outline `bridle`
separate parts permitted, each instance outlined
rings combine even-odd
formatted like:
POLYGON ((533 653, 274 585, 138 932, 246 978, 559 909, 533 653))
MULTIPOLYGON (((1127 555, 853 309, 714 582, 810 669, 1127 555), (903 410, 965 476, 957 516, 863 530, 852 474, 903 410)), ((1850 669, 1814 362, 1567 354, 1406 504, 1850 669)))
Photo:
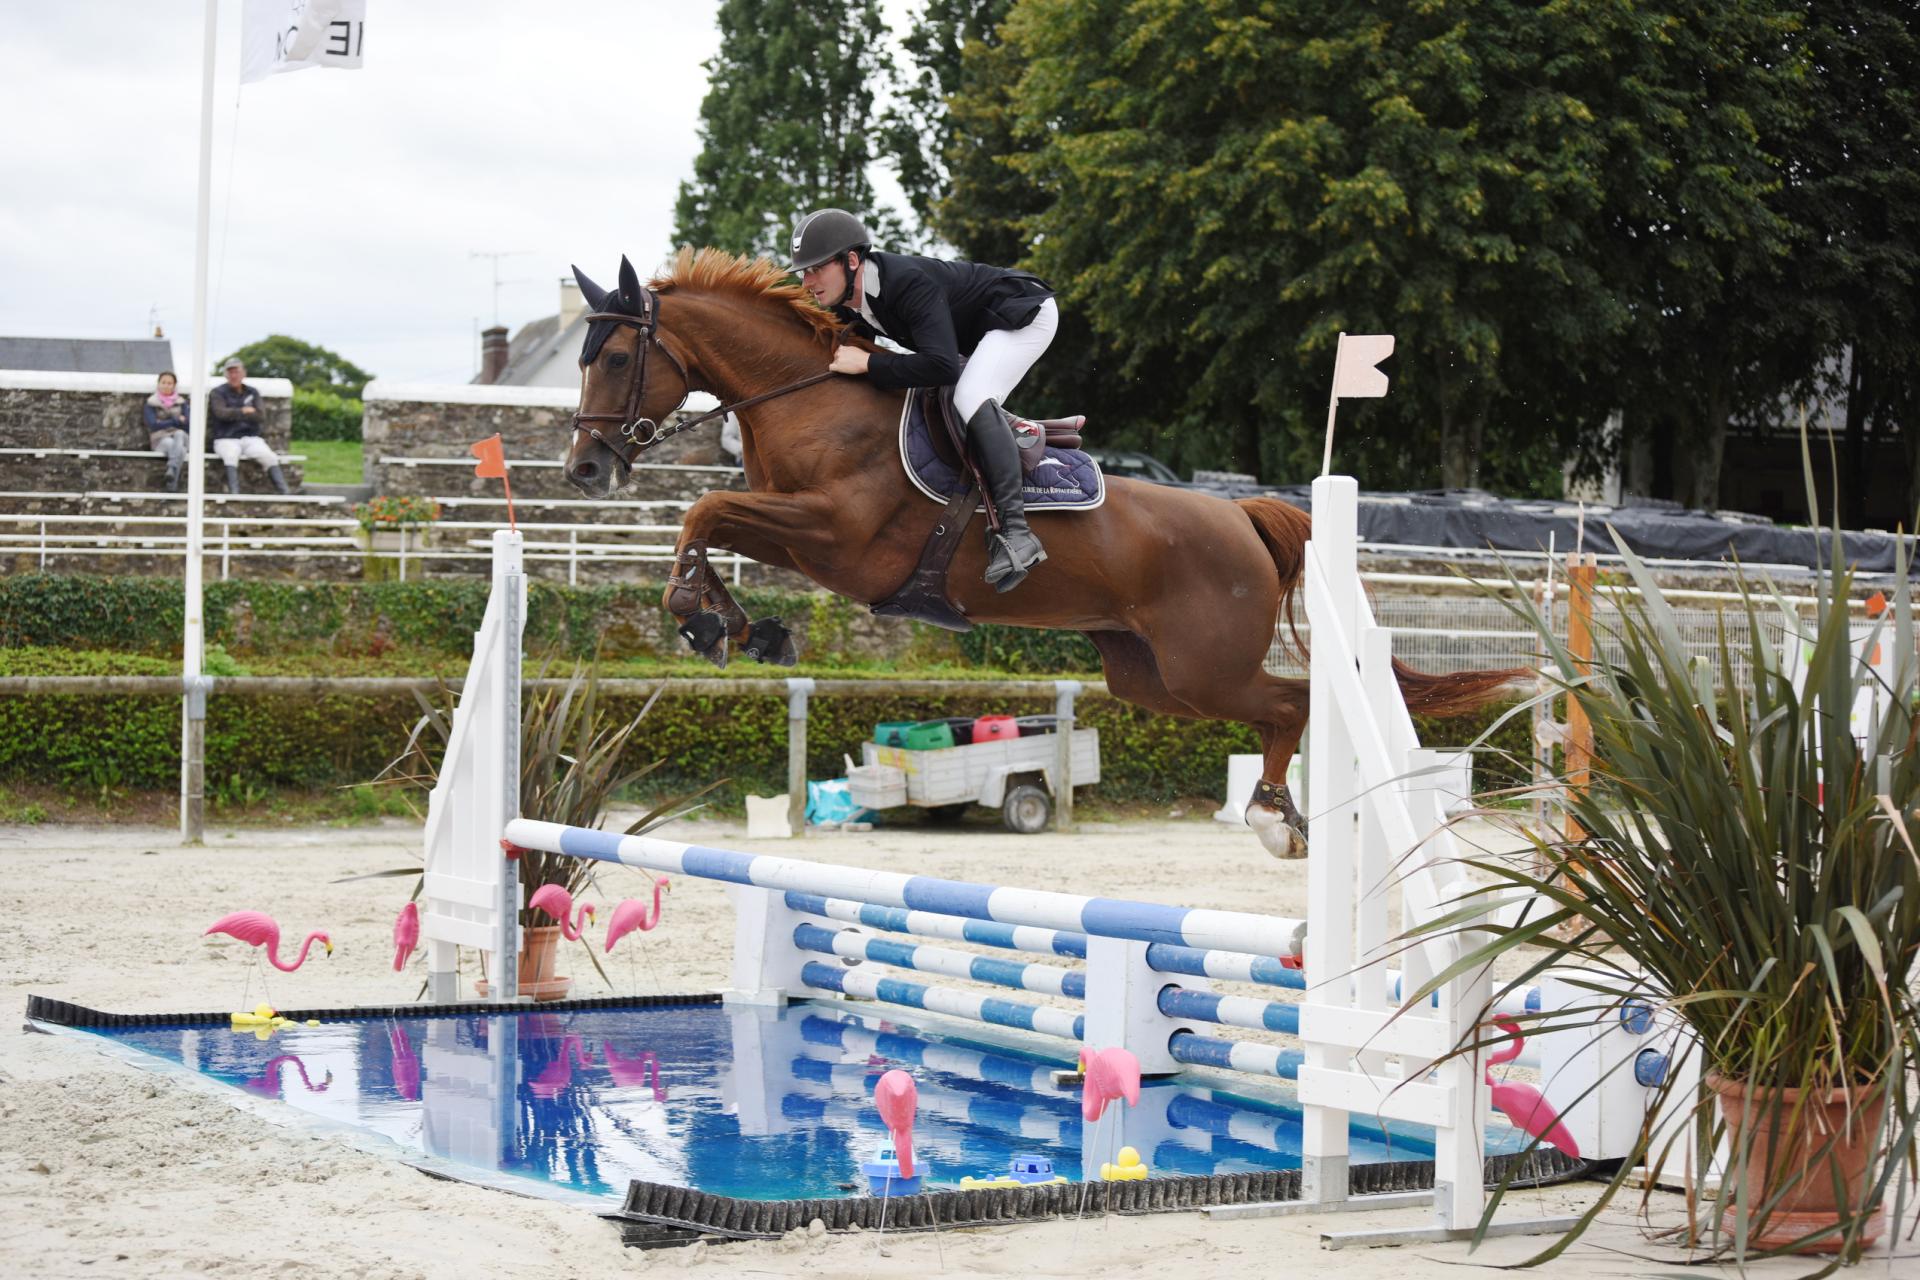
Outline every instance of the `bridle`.
POLYGON ((716 418, 819 383, 836 376, 830 372, 820 373, 765 393, 716 408, 666 427, 640 415, 640 405, 645 395, 647 364, 650 351, 657 348, 672 365, 683 383, 683 394, 665 416, 670 417, 684 405, 695 389, 685 364, 658 337, 660 299, 652 288, 639 289, 639 312, 595 310, 584 315, 589 326, 595 322, 608 322, 637 329, 640 335, 636 362, 624 409, 618 413, 587 413, 576 411, 571 426, 575 433, 583 432, 614 454, 628 467, 647 449, 672 436, 716 418), (625 449, 606 436, 597 423, 611 423, 625 449))

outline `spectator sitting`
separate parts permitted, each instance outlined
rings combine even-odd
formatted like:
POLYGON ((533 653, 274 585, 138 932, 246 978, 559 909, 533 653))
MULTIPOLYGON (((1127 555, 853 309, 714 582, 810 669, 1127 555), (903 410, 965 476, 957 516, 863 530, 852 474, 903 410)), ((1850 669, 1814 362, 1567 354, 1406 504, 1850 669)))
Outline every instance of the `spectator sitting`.
POLYGON ((148 397, 143 407, 143 420, 150 448, 164 455, 166 462, 165 484, 168 491, 179 491, 183 466, 187 458, 189 413, 187 397, 176 393, 177 379, 173 371, 165 371, 158 376, 156 393, 148 397))
POLYGON ((240 493, 239 462, 244 457, 265 467, 277 493, 288 494, 290 489, 277 456, 260 435, 262 416, 261 399, 256 390, 245 383, 245 365, 237 358, 230 358, 221 366, 226 382, 212 389, 209 406, 213 422, 211 447, 226 467, 228 493, 240 493))

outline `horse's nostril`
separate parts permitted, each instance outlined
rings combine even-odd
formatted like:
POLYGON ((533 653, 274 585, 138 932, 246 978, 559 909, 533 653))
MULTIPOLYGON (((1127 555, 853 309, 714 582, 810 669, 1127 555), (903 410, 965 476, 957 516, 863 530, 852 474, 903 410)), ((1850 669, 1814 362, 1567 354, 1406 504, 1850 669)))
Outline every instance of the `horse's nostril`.
POLYGON ((597 479, 599 474, 599 465, 591 461, 583 461, 575 464, 572 471, 572 475, 575 480, 582 483, 591 482, 597 479))

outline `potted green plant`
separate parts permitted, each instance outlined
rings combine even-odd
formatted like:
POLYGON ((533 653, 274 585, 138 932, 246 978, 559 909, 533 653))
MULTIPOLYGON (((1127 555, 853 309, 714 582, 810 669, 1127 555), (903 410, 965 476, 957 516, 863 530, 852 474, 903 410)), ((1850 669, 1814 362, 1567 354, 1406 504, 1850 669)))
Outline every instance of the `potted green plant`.
MULTIPOLYGON (((636 714, 623 724, 601 712, 597 680, 590 668, 578 664, 563 684, 530 690, 522 700, 520 813, 528 818, 598 829, 614 796, 652 774, 664 760, 631 767, 622 762, 638 729, 661 695, 657 689, 636 714)), ((539 1001, 563 999, 573 980, 556 972, 562 929, 552 918, 531 908, 532 897, 543 885, 560 885, 572 899, 598 889, 599 862, 531 851, 519 858, 521 948, 518 965, 520 992, 539 1001)), ((432 787, 452 724, 452 711, 421 697, 423 713, 411 732, 405 752, 384 769, 376 781, 432 787)), ((643 834, 690 811, 690 806, 727 780, 719 779, 698 790, 662 801, 623 830, 623 834, 643 834)), ((603 980, 606 976, 591 946, 581 948, 603 980)), ((411 868, 384 875, 419 874, 411 868)), ((484 978, 477 989, 486 994, 484 978)))
MULTIPOLYGON (((1722 610, 1715 656, 1692 656, 1654 576, 1615 536, 1636 586, 1585 676, 1523 592, 1512 606, 1532 624, 1549 658, 1550 693, 1578 702, 1594 729, 1592 780, 1564 798, 1584 837, 1572 842, 1534 832, 1522 856, 1468 858, 1501 903, 1539 902, 1514 925, 1470 919, 1470 905, 1425 930, 1472 928, 1477 944, 1455 972, 1508 956, 1526 961, 1504 990, 1521 988, 1549 969, 1586 971, 1593 1000, 1564 1014, 1567 1026, 1631 999, 1647 1001, 1689 1029, 1701 1072, 1670 1072, 1655 1104, 1688 1116, 1685 1126, 1644 1129, 1640 1146, 1574 1230, 1536 1260, 1557 1256, 1646 1162, 1706 1170, 1725 1138, 1723 1182, 1700 1235, 1717 1251, 1819 1250, 1851 1262, 1883 1231, 1883 1200, 1895 1182, 1905 1205, 1920 1119, 1913 1078, 1920 1055, 1920 807, 1920 758, 1914 702, 1915 636, 1904 555, 1893 599, 1864 637, 1850 617, 1851 571, 1831 567, 1817 574, 1811 615, 1742 573, 1738 603, 1722 610), (1693 1096, 1671 1096, 1680 1079, 1702 1081, 1693 1096)), ((1834 529, 1829 565, 1844 565, 1842 540, 1834 529)))

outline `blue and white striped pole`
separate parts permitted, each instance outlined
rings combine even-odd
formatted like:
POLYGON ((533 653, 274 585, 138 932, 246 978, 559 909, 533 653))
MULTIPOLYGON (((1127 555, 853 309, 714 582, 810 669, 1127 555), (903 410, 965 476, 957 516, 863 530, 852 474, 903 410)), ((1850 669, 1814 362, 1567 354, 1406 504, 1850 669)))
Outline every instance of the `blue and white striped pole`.
POLYGON ((1189 908, 990 885, 734 852, 639 835, 630 836, 519 818, 506 826, 505 838, 514 845, 664 872, 783 891, 797 891, 998 923, 1074 931, 1148 943, 1161 942, 1263 955, 1298 955, 1304 943, 1305 920, 1203 908, 1189 908))
POLYGON ((939 938, 1038 954, 1052 954, 1081 959, 1086 958, 1086 936, 1080 933, 980 921, 791 891, 785 894, 785 903, 791 910, 896 933, 939 938))
POLYGON ((1085 999, 1086 974, 1041 963, 1028 963, 873 937, 846 930, 834 930, 804 923, 794 927, 793 943, 802 950, 843 957, 1054 996, 1085 999))
POLYGON ((811 988, 890 1003, 984 1023, 1052 1035, 1076 1041, 1083 1037, 1084 1019, 1081 1015, 958 989, 892 979, 835 964, 813 961, 802 966, 802 981, 811 988))

